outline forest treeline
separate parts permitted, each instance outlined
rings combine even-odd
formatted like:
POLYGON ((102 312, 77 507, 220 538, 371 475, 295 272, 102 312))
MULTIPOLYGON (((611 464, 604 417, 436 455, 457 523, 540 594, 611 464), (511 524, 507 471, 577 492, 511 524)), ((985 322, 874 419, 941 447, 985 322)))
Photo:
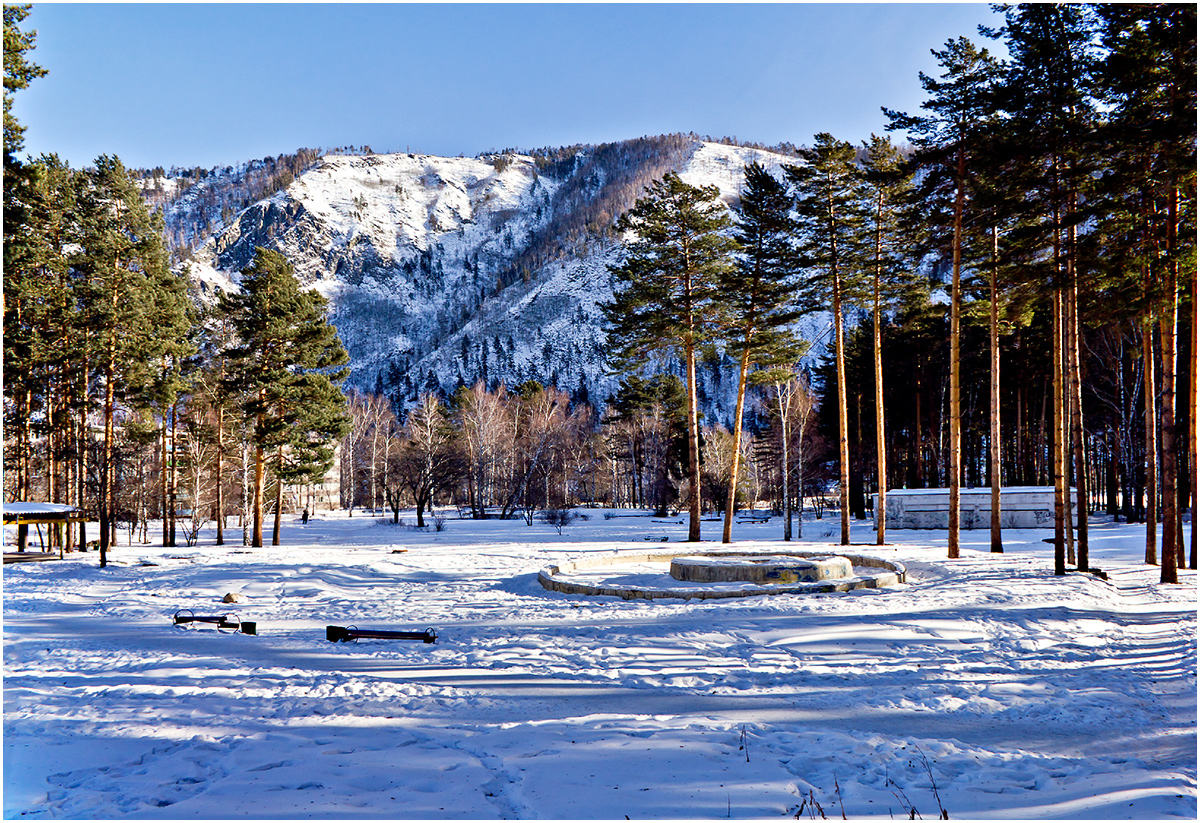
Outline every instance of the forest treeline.
MULTIPOLYGON (((1185 558, 1183 512, 1196 505, 1195 6, 1167 4, 1113 5, 1032 4, 996 7, 1004 22, 979 34, 1004 45, 1003 60, 965 36, 934 50, 938 74, 919 77, 926 99, 917 113, 884 110, 897 141, 877 135, 859 145, 819 132, 777 176, 752 164, 734 209, 671 172, 693 142, 683 135, 533 152, 538 168, 562 181, 537 236, 495 277, 500 288, 597 240, 623 243, 606 312, 611 367, 626 379, 604 403, 542 384, 464 386, 450 397, 426 394, 407 412, 379 394, 343 399, 336 387, 345 358, 316 297, 297 289, 287 260, 261 250, 243 279, 288 296, 291 314, 274 320, 248 289, 203 314, 169 266, 161 221, 140 196, 150 186, 109 156, 78 172, 51 156, 21 159, 21 127, 9 113, 10 96, 44 72, 28 59, 34 36, 19 29, 25 7, 5 7, 5 495, 68 502, 100 515, 107 547, 118 521, 140 529, 161 516, 165 539, 193 539, 201 523, 236 513, 249 541, 261 543, 263 513, 317 504, 335 461, 341 478, 336 506, 428 510, 437 501, 476 516, 551 513, 587 503, 686 510, 694 540, 703 510, 724 512, 726 541, 737 507, 764 501, 784 511, 789 537, 795 508, 835 498, 846 543, 851 516, 865 516, 870 492, 884 502, 888 487, 947 486, 951 497, 948 553, 958 555, 957 495, 961 486, 993 485, 993 550, 1002 551, 997 496, 1000 485, 1054 485, 1056 572, 1089 567, 1086 516, 1070 522, 1070 503, 1146 523, 1146 555, 1172 583, 1185 558), (696 389, 697 368, 729 368, 739 390, 732 432, 703 421, 696 389), (795 338, 798 317, 831 313, 827 356, 812 375, 798 366, 809 342, 795 338), (265 360, 286 339, 297 361, 265 360)), ((252 166, 263 192, 278 186, 312 159, 303 152, 252 166)), ((196 214, 236 207, 215 194, 196 214)))
MULTIPOLYGON (((748 376, 763 379, 795 357, 796 341, 787 339, 796 313, 832 311, 830 355, 820 372, 822 418, 830 442, 836 444, 842 544, 847 544, 852 508, 863 514, 864 491, 873 488, 882 509, 889 484, 949 486, 948 555, 958 557, 961 485, 992 485, 992 550, 1002 551, 1000 487, 1017 483, 1054 484, 1055 567, 1089 569, 1087 513, 1098 489, 1109 512, 1146 520, 1146 562, 1162 562, 1162 581, 1172 583, 1185 559, 1182 511, 1194 506, 1196 417, 1195 98, 1195 6, 1040 4, 996 7, 1004 23, 980 34, 1003 43, 1008 57, 1000 60, 967 37, 953 38, 933 52, 940 74, 919 76, 926 98, 916 114, 884 109, 891 130, 909 139, 904 150, 877 134, 859 146, 819 132, 778 181, 752 165, 732 221, 711 204, 716 192, 693 189, 667 174, 617 224, 630 240, 627 263, 613 269, 618 291, 609 312, 610 344, 622 366, 642 366, 651 354, 666 354, 686 364, 690 539, 699 539, 701 446, 694 373, 707 345, 721 347, 741 362, 724 539, 734 507, 743 401, 748 376), (1082 515, 1071 523, 1072 501, 1082 515)), ((885 542, 886 522, 877 519, 877 541, 885 542)), ((1197 562, 1193 529, 1190 564, 1197 562)))

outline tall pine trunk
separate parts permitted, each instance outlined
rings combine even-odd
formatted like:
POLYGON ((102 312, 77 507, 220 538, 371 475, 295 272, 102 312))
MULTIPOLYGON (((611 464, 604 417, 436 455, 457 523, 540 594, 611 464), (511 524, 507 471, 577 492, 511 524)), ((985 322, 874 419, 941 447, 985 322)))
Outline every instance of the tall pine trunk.
POLYGON ((789 542, 792 538, 792 526, 791 493, 789 487, 789 442, 787 423, 787 411, 783 395, 783 383, 777 386, 777 399, 780 416, 781 450, 782 459, 781 470, 784 524, 783 540, 789 542))
POLYGON ((252 503, 253 515, 251 542, 251 547, 263 547, 263 504, 264 466, 265 460, 262 445, 256 445, 254 453, 253 478, 253 499, 252 503))
POLYGON ((100 567, 106 567, 111 538, 111 526, 113 521, 112 500, 113 496, 112 489, 114 449, 115 363, 115 343, 110 340, 108 359, 105 368, 105 395, 103 412, 104 422, 104 438, 100 471, 99 534, 100 567))
POLYGON ((1071 440, 1073 409, 1073 397, 1070 392, 1069 358, 1068 349, 1070 337, 1069 324, 1069 288, 1065 287, 1060 292, 1061 306, 1061 317, 1060 339, 1062 346, 1060 365, 1061 371, 1061 385, 1063 409, 1061 440, 1063 451, 1064 532, 1066 540, 1066 564, 1075 565, 1077 561, 1072 514, 1072 504, 1070 492, 1072 486, 1071 471, 1073 463, 1071 447, 1071 440))
POLYGON ((1196 360, 1200 359, 1200 353, 1196 352, 1196 344, 1200 343, 1200 301, 1200 291, 1196 286, 1200 278, 1192 271, 1192 340, 1188 345, 1190 352, 1189 364, 1190 376, 1188 383, 1188 396, 1186 401, 1188 413, 1188 492, 1192 497, 1192 550, 1188 559, 1188 566, 1194 570, 1196 566, 1196 458, 1200 452, 1200 447, 1196 438, 1196 412, 1200 412, 1197 401, 1200 393, 1196 387, 1196 360))
POLYGON ((223 487, 224 441, 224 407, 218 404, 217 414, 215 470, 216 545, 224 545, 224 538, 225 512, 223 487))
POLYGON ((1197 507, 1196 503, 1197 489, 1197 466, 1198 450, 1197 427, 1198 399, 1200 395, 1197 384, 1197 362, 1200 357, 1197 346, 1200 341, 1200 293, 1197 286, 1200 279, 1195 271, 1191 271, 1191 322, 1189 395, 1187 399, 1189 432, 1188 433, 1188 448, 1190 473, 1188 486, 1191 497, 1191 518, 1189 567, 1193 570, 1197 569, 1197 507))
POLYGON ((689 519, 688 542, 700 542, 700 524, 701 518, 698 409, 696 379, 696 361, 695 346, 690 331, 685 342, 685 357, 687 377, 687 415, 688 435, 689 519))
POLYGON ((160 466, 159 487, 161 504, 160 508, 162 532, 162 547, 170 546, 169 512, 169 462, 171 458, 168 449, 168 427, 167 412, 165 407, 162 412, 159 435, 160 445, 160 466))
MULTIPOLYGON (((283 489, 284 483, 277 468, 275 480, 276 485, 275 490, 275 508, 273 521, 272 544, 274 546, 280 545, 283 495, 283 489)), ((283 463, 283 447, 278 447, 276 457, 278 467, 282 467, 283 463)))
POLYGON ((740 463, 740 448, 743 429, 743 419, 746 384, 750 355, 751 333, 747 333, 740 363, 733 438, 733 448, 727 501, 724 521, 722 543, 730 543, 732 539, 732 529, 740 463))
POLYGON ((80 371, 81 378, 80 405, 78 427, 78 467, 76 475, 76 480, 78 487, 77 496, 78 504, 84 516, 79 524, 79 545, 81 550, 86 551, 87 547, 86 486, 87 479, 89 430, 87 425, 88 395, 88 382, 87 377, 89 369, 88 360, 85 356, 80 371))
POLYGON ((952 282, 950 336, 949 460, 948 558, 960 557, 959 537, 960 517, 961 444, 961 345, 960 334, 961 294, 961 256, 966 167, 965 150, 960 146, 958 150, 952 259, 952 282))
POLYGON ((990 310, 989 319, 990 387, 990 423, 989 468, 991 489, 990 539, 992 553, 1003 553, 1003 544, 1001 522, 1001 451, 1000 386, 999 304, 998 283, 998 227, 992 226, 992 255, 989 285, 990 310))
POLYGON ((178 476, 178 457, 179 451, 177 435, 177 402, 173 402, 170 408, 171 419, 170 430, 170 436, 171 456, 169 478, 169 546, 176 546, 177 506, 178 492, 177 482, 178 476))
POLYGON ((1177 505, 1177 471, 1176 438, 1174 410, 1175 400, 1175 345, 1177 310, 1173 296, 1168 294, 1168 302, 1159 318, 1162 355, 1161 447, 1162 475, 1162 522, 1161 567, 1160 581, 1164 583, 1177 583, 1178 550, 1176 509, 1177 505))
POLYGON ((1052 338, 1053 360, 1052 371, 1053 419, 1052 424, 1053 440, 1054 516, 1055 523, 1054 558, 1055 575, 1066 575, 1066 552, 1065 539, 1066 515, 1064 510, 1067 497, 1065 489, 1065 472, 1066 452, 1064 438, 1064 398, 1062 374, 1063 349, 1062 330, 1063 298, 1062 289, 1056 286, 1053 291, 1053 325, 1052 338))
POLYGON ((835 269, 834 280, 834 319, 837 379, 838 383, 837 392, 839 435, 839 466, 841 534, 840 539, 841 546, 850 544, 849 471, 848 418, 844 339, 840 282, 835 269))
POLYGON ((1168 263, 1165 274, 1166 281, 1163 296, 1164 305, 1159 315, 1159 323, 1162 366, 1161 432, 1162 462, 1162 518, 1163 526, 1160 581, 1164 583, 1177 583, 1178 553, 1181 547, 1178 540, 1177 495, 1177 436, 1175 420, 1176 362, 1178 302, 1177 285, 1178 281, 1176 233, 1177 205, 1178 190, 1173 189, 1168 204, 1168 263))
POLYGON ((1155 406, 1155 363, 1153 341, 1153 331, 1154 321, 1152 312, 1148 310, 1143 327, 1142 339, 1145 446, 1145 562, 1152 565, 1157 563, 1157 490, 1158 486, 1157 469, 1157 416, 1155 406))
POLYGON ((877 201, 875 251, 873 340, 875 388, 877 472, 876 545, 885 545, 886 539, 887 460, 886 448, 882 356, 882 308, 881 304, 882 230, 883 198, 881 193, 877 201))
POLYGON ((1076 512, 1077 532, 1076 564, 1078 569, 1086 571, 1090 564, 1088 553, 1088 516, 1090 509, 1088 498, 1088 490, 1091 486, 1088 481, 1084 442, 1085 433, 1082 415, 1082 396, 1079 349, 1078 285, 1072 262, 1071 284, 1068 295, 1068 362, 1071 417, 1072 444, 1074 459, 1074 474, 1076 486, 1076 512))

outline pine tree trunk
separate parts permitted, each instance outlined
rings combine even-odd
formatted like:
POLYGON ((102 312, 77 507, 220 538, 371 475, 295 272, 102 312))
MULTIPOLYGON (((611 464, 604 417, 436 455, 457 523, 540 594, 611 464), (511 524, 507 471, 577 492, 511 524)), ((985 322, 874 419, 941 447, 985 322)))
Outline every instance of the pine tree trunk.
MULTIPOLYGON (((276 484, 275 495, 275 508, 273 521, 272 542, 272 546, 280 546, 282 512, 283 492, 284 483, 277 470, 275 480, 276 484)), ((283 463, 283 449, 279 446, 276 457, 277 461, 277 466, 282 467, 283 463)))
POLYGON ((81 372, 83 383, 81 395, 78 430, 78 468, 76 476, 78 487, 77 497, 79 506, 84 516, 79 524, 79 545, 81 550, 86 551, 87 547, 86 507, 87 453, 88 442, 90 439, 87 424, 87 408, 88 404, 87 383, 88 363, 85 357, 81 372))
POLYGON ((847 392, 845 373, 845 355, 840 282, 835 272, 834 279, 834 315, 836 362, 838 386, 837 391, 839 435, 839 468, 841 533, 840 540, 841 545, 850 545, 849 472, 848 423, 847 392))
POLYGON ((169 524, 169 546, 176 546, 176 530, 178 489, 177 485, 179 454, 177 435, 177 403, 172 403, 170 410, 171 417, 170 434, 171 459, 169 477, 169 506, 168 510, 169 524))
POLYGON ((690 332, 685 344, 685 356, 687 376, 687 392, 689 484, 689 519, 688 542, 696 542, 701 539, 700 530, 701 517, 698 408, 696 380, 696 355, 693 341, 690 332))
POLYGON ((998 228, 992 225, 992 255, 989 288, 990 308, 989 323, 990 385, 990 424, 989 467, 991 490, 990 534, 991 553, 1003 553, 1001 521, 1001 472, 1000 367, 998 265, 998 228))
POLYGON ((1197 346, 1200 341, 1200 291, 1197 287, 1199 279, 1195 270, 1190 272, 1191 284, 1191 335, 1189 347, 1190 351, 1190 378, 1187 402, 1188 410, 1188 442, 1187 449, 1190 469, 1188 489, 1191 496, 1191 518, 1189 567, 1193 570, 1197 569, 1197 464, 1198 450, 1197 427, 1198 399, 1200 395, 1197 384, 1197 362, 1200 357, 1197 346))
POLYGON ((115 368, 115 344, 110 337, 109 354, 105 369, 104 430, 104 438, 100 473, 99 538, 100 565, 103 569, 107 564, 107 556, 111 539, 111 526, 113 521, 112 494, 114 443, 115 368))
MULTIPOLYGON (((57 476, 58 466, 57 456, 58 448, 58 440, 55 422, 55 405, 54 380, 47 380, 45 392, 45 405, 47 412, 47 418, 50 425, 46 438, 47 448, 47 502, 62 502, 55 499, 58 492, 57 476)), ((53 529, 50 533, 50 545, 53 546, 53 529)))
POLYGON ((241 503, 239 515, 239 525, 242 531, 242 546, 251 546, 251 519, 250 514, 252 506, 252 482, 250 481, 251 463, 250 443, 243 437, 241 444, 241 503))
POLYGON ((1060 293, 1061 303, 1060 307, 1061 315, 1060 339, 1062 346, 1060 357, 1061 380, 1060 387, 1062 392, 1063 413, 1060 436, 1063 450, 1064 531, 1066 542, 1066 564, 1076 565, 1076 555, 1072 515, 1071 486, 1071 468, 1073 463, 1071 449, 1071 423, 1073 412, 1073 397, 1070 392, 1069 360, 1068 347, 1070 338, 1069 325, 1069 289, 1065 288, 1060 293))
POLYGON ((1160 342, 1162 366, 1161 419, 1162 475, 1162 516, 1163 528, 1160 579, 1162 583, 1177 583, 1178 554, 1181 547, 1178 540, 1177 497, 1177 465, 1175 413, 1177 328, 1178 309, 1176 243, 1177 191, 1172 190, 1168 205, 1168 263, 1165 274, 1166 281, 1163 293, 1164 306, 1159 315, 1160 342))
POLYGON ((251 542, 251 547, 263 547, 263 503, 264 465, 265 461, 263 449, 260 445, 256 445, 254 455, 253 501, 252 503, 253 515, 251 542))
POLYGON ((877 470, 876 541, 877 545, 884 545, 886 541, 886 503, 888 487, 882 357, 882 314, 881 297, 882 213, 882 196, 879 197, 877 210, 874 291, 874 311, 873 338, 875 389, 877 470))
MULTIPOLYGON (((1069 323, 1068 352, 1069 384, 1071 395, 1071 423, 1074 459, 1074 471, 1076 486, 1077 548, 1076 566, 1085 572, 1090 566, 1088 547, 1088 517, 1090 509, 1088 499, 1087 465, 1085 461, 1084 439, 1085 435, 1082 413, 1082 397, 1079 349, 1078 282, 1073 259, 1071 260, 1070 289, 1068 295, 1068 319, 1069 323)), ((1074 228, 1071 232, 1072 246, 1074 239, 1074 228)))
POLYGON ((1064 397, 1062 379, 1063 342, 1062 335, 1063 296, 1061 288, 1055 287, 1053 293, 1053 325, 1052 338, 1053 360, 1052 370, 1053 422, 1053 473, 1055 494, 1054 507, 1055 531, 1054 557, 1055 575, 1061 576, 1066 574, 1066 557, 1065 534, 1066 519, 1065 506, 1067 495, 1065 489, 1065 446, 1063 434, 1064 408, 1064 397))
POLYGON ((224 440, 224 408, 218 403, 217 410, 217 421, 215 467, 215 496, 216 518, 216 545, 224 545, 225 508, 223 487, 224 440))
POLYGON ((1157 564, 1157 491, 1158 487, 1157 468, 1157 417, 1155 405, 1155 363, 1153 341, 1153 329, 1154 321, 1152 313, 1148 312, 1143 328, 1143 379, 1145 443, 1145 563, 1152 565, 1157 564))
POLYGON ((792 525, 791 496, 789 486, 789 467, 787 417, 783 394, 783 385, 779 384, 777 388, 777 399, 780 416, 781 450, 782 458, 781 470, 782 484, 782 507, 784 518, 784 525, 783 540, 789 542, 792 538, 792 525))
MULTIPOLYGON (((64 470, 65 504, 77 507, 76 488, 74 475, 75 461, 73 457, 75 446, 75 426, 71 411, 73 403, 73 385, 68 374, 64 374, 64 381, 66 389, 63 412, 64 440, 67 451, 64 457, 64 470)), ((75 540, 76 526, 75 522, 68 522, 66 533, 66 547, 68 551, 73 550, 76 544, 75 540)))
POLYGON ((960 336, 961 294, 961 258, 963 214, 966 179, 966 165, 965 150, 960 146, 958 150, 956 190, 954 212, 954 229, 952 259, 952 280, 950 333, 949 464, 948 558, 960 557, 959 537, 960 519, 961 441, 961 344, 960 336))
MULTIPOLYGON (((16 500, 21 501, 31 501, 30 484, 30 476, 32 469, 32 419, 31 415, 33 392, 30 388, 20 392, 20 399, 17 410, 21 421, 16 439, 16 452, 17 474, 15 486, 16 500)), ((20 543, 23 552, 25 543, 20 543)))
POLYGON ((740 363, 738 389, 735 413, 733 440, 733 450, 725 515, 724 519, 722 543, 732 542, 732 529, 740 463, 740 448, 743 429, 743 420, 747 373, 749 364, 751 335, 747 333, 740 363))
POLYGON ((168 424, 166 408, 162 412, 159 435, 160 443, 160 468, 159 485, 161 506, 160 507, 162 534, 162 546, 166 547, 170 545, 169 519, 168 515, 169 503, 169 462, 171 458, 168 449, 168 424))

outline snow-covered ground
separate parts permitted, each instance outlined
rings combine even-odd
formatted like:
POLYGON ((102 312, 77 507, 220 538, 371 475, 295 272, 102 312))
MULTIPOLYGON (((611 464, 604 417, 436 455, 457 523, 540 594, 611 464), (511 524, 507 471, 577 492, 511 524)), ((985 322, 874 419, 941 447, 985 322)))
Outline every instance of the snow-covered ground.
MULTIPOLYGON (((214 547, 210 530, 196 548, 120 547, 105 571, 92 554, 4 567, 4 813, 7 818, 694 818, 810 816, 896 816, 987 818, 1196 818, 1196 574, 1184 571, 1181 586, 1160 586, 1157 569, 1141 566, 1142 529, 1094 522, 1092 557, 1111 577, 1053 576, 1047 531, 1008 531, 1004 556, 987 554, 987 531, 965 532, 964 558, 946 561, 943 535, 890 530, 891 548, 854 547, 907 565, 909 583, 894 588, 714 601, 627 601, 550 593, 536 582, 540 566, 589 552, 657 548, 683 540, 686 525, 644 517, 607 519, 592 512, 559 535, 549 524, 449 519, 442 532, 421 532, 343 513, 286 525, 281 548, 214 547), (438 643, 372 640, 340 645, 325 641, 326 624, 439 631, 438 643), (174 628, 170 616, 179 608, 258 621, 258 637, 174 628), (228 591, 244 602, 225 606, 228 591)), ((782 550, 779 519, 736 527, 741 548, 782 550)), ((836 521, 805 522, 805 541, 829 541, 836 521)), ((866 523, 854 525, 855 541, 871 539, 866 523)), ((717 538, 721 524, 705 522, 704 538, 717 538)))

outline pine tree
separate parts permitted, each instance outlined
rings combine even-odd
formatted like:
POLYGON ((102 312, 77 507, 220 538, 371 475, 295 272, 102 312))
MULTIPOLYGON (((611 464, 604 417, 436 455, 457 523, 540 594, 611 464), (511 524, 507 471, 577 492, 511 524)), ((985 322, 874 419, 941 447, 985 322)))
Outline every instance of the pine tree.
POLYGON ((784 167, 793 188, 802 250, 813 273, 801 298, 803 307, 811 312, 832 307, 837 381, 836 399, 838 411, 841 545, 850 545, 849 471, 850 467, 845 358, 844 305, 848 299, 858 298, 863 215, 859 192, 861 179, 854 146, 825 132, 815 135, 813 147, 799 152, 804 164, 784 167))
POLYGON ((929 114, 914 116, 884 109, 890 120, 888 130, 903 130, 913 135, 916 150, 915 165, 926 172, 924 186, 934 198, 943 198, 952 191, 950 374, 948 558, 957 558, 959 554, 960 485, 962 472, 961 351, 962 258, 964 243, 964 222, 972 168, 982 141, 983 128, 994 108, 994 86, 998 66, 987 51, 960 37, 946 42, 944 50, 932 52, 943 72, 939 80, 920 73, 920 81, 928 97, 922 106, 929 114))
MULTIPOLYGON (((1097 72, 1098 89, 1111 114, 1100 134, 1109 163, 1103 192, 1109 208, 1104 227, 1126 254, 1113 256, 1128 263, 1123 276, 1132 283, 1133 305, 1143 313, 1143 356, 1146 381, 1146 466, 1152 472, 1156 458, 1155 430, 1161 435, 1163 504, 1162 582, 1177 582, 1176 563, 1182 542, 1175 490, 1195 459, 1193 444, 1178 448, 1174 402, 1176 375, 1176 322, 1179 294, 1195 277, 1195 103, 1196 95, 1195 6, 1190 4, 1100 5, 1101 40, 1107 52, 1097 72), (1163 354, 1159 386, 1155 386, 1152 337, 1157 325, 1163 354), (1161 423, 1155 419, 1154 396, 1161 393, 1161 423)), ((1147 505, 1146 561, 1156 562, 1154 516, 1156 489, 1148 482, 1147 505)), ((1180 404, 1183 418, 1195 417, 1193 382, 1193 401, 1180 404)))
POLYGON ((70 449, 61 432, 54 431, 73 405, 72 392, 78 362, 76 328, 77 302, 69 255, 78 240, 74 218, 74 174, 53 155, 21 167, 20 173, 6 178, 5 197, 12 195, 11 187, 19 188, 19 221, 6 227, 4 238, 4 345, 5 393, 12 411, 5 415, 5 429, 14 447, 6 462, 17 478, 15 486, 21 499, 31 498, 30 469, 35 431, 41 428, 51 471, 47 473, 48 495, 53 499, 66 489, 55 481, 57 457, 70 449))
POLYGON ((79 198, 80 242, 75 267, 81 272, 80 299, 85 307, 79 319, 93 336, 94 347, 88 358, 93 362, 103 389, 101 405, 104 424, 99 476, 100 564, 106 566, 108 549, 114 532, 116 453, 115 411, 120 400, 142 401, 153 379, 152 370, 160 355, 179 343, 177 335, 187 327, 181 283, 168 269, 160 219, 152 218, 128 172, 116 157, 103 156, 96 161, 96 168, 85 174, 79 198))
POLYGON ((645 194, 616 224, 617 230, 632 235, 624 262, 609 269, 615 281, 614 300, 603 306, 613 359, 625 367, 643 364, 654 354, 670 353, 684 362, 688 425, 689 541, 700 540, 700 460, 696 362, 700 347, 713 338, 714 288, 732 264, 735 241, 727 234, 732 225, 725 207, 716 201, 719 191, 714 187, 697 188, 686 184, 673 171, 649 186, 645 194))
POLYGON ((1029 5, 1006 7, 1004 25, 990 34, 1003 38, 1010 55, 1000 93, 1010 139, 1023 161, 1009 176, 1019 187, 1028 208, 1026 240, 1049 255, 1050 269, 1040 275, 1044 288, 1050 291, 1056 313, 1053 359, 1062 365, 1055 374, 1056 444, 1056 572, 1063 575, 1071 546, 1068 457, 1073 445, 1078 516, 1079 566, 1088 564, 1086 473, 1084 463, 1078 340, 1079 227, 1085 217, 1080 204, 1091 172, 1092 159, 1087 150, 1094 112, 1088 92, 1088 79, 1094 63, 1092 11, 1079 4, 1029 5))
MULTIPOLYGON (((4 167, 6 176, 17 161, 16 155, 24 147, 24 128, 12 113, 13 93, 28 87, 30 81, 46 75, 46 70, 26 59, 26 54, 35 48, 36 31, 23 32, 19 27, 31 9, 31 5, 5 5, 3 11, 4 91, 3 108, 4 167)), ((6 190, 10 183, 6 180, 6 190)))
POLYGON ((273 544, 278 544, 282 481, 322 475, 332 465, 332 443, 347 433, 346 400, 335 384, 346 376, 341 367, 349 361, 335 330, 325 319, 325 300, 317 292, 301 290, 290 263, 279 252, 258 248, 253 264, 242 272, 242 291, 222 296, 221 307, 230 317, 239 342, 229 349, 229 388, 243 396, 242 409, 254 449, 252 546, 262 547, 265 472, 269 460, 277 478, 276 525, 273 544))
POLYGON ((737 238, 740 248, 736 265, 725 269, 718 286, 719 319, 729 352, 738 358, 739 365, 731 464, 722 541, 730 543, 736 499, 746 390, 751 367, 767 369, 795 362, 803 348, 791 328, 800 315, 796 302, 799 273, 799 258, 791 242, 796 230, 791 214, 791 198, 786 186, 756 162, 745 168, 745 180, 739 208, 737 238))
POLYGON ((865 144, 866 154, 864 165, 864 194, 867 201, 867 226, 870 236, 869 266, 872 276, 871 287, 875 364, 876 449, 877 471, 877 545, 884 545, 886 538, 887 459, 882 354, 882 335, 883 315, 887 306, 908 290, 914 265, 910 265, 904 255, 905 208, 911 195, 911 180, 902 155, 889 138, 872 135, 870 141, 865 144))
POLYGON ((12 400, 11 412, 6 408, 5 429, 14 435, 17 455, 6 454, 6 466, 16 468, 16 486, 19 497, 30 498, 29 471, 34 394, 34 359, 40 349, 36 315, 47 284, 36 273, 46 262, 40 246, 45 238, 44 221, 35 211, 35 201, 48 189, 17 156, 23 147, 24 129, 12 113, 13 95, 47 72, 26 59, 26 54, 34 48, 35 32, 22 32, 19 25, 29 13, 29 5, 5 5, 3 12, 4 67, 3 120, 4 156, 3 163, 4 341, 5 395, 12 400))

